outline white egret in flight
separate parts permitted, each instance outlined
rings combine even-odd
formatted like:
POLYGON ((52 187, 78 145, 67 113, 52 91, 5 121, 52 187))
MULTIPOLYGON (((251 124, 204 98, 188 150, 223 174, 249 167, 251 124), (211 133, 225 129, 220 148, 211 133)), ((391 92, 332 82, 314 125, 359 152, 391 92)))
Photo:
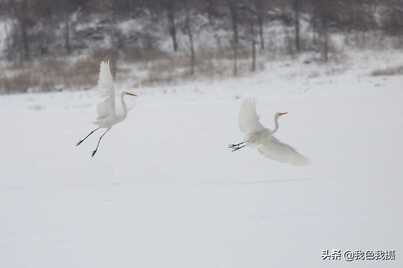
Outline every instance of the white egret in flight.
POLYGON ((95 122, 94 122, 98 127, 90 132, 88 135, 77 143, 76 146, 78 146, 84 141, 91 135, 95 132, 100 129, 106 129, 99 139, 97 145, 95 149, 92 153, 92 157, 97 153, 100 143, 102 139, 105 135, 112 127, 114 125, 122 121, 126 118, 128 111, 124 98, 126 95, 131 96, 137 96, 136 94, 125 91, 120 92, 120 100, 122 107, 122 112, 117 112, 115 98, 115 90, 114 86, 113 79, 110 68, 109 61, 105 62, 104 61, 100 63, 100 68, 98 82, 97 86, 100 95, 102 99, 100 103, 97 104, 97 118, 95 122))
POLYGON ((239 126, 241 130, 246 136, 245 140, 237 144, 233 144, 229 145, 233 152, 241 149, 249 145, 254 145, 261 154, 273 160, 294 165, 305 165, 309 163, 308 159, 306 158, 289 145, 281 142, 272 135, 279 129, 279 124, 278 122, 279 118, 287 114, 287 112, 277 113, 274 116, 274 122, 275 126, 273 130, 266 128, 259 122, 259 118, 256 112, 256 105, 254 99, 246 99, 242 102, 239 114, 239 126))

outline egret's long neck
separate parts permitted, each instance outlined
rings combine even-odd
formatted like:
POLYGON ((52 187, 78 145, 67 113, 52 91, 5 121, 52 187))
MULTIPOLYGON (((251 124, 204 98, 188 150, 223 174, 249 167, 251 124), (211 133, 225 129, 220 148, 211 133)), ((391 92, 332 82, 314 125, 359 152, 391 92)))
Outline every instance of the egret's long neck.
POLYGON ((123 111, 122 118, 125 118, 127 115, 127 106, 124 100, 125 93, 123 91, 120 96, 121 98, 121 102, 123 111))
POLYGON ((279 128, 278 117, 278 116, 275 115, 274 118, 274 122, 275 126, 272 132, 273 135, 279 128))

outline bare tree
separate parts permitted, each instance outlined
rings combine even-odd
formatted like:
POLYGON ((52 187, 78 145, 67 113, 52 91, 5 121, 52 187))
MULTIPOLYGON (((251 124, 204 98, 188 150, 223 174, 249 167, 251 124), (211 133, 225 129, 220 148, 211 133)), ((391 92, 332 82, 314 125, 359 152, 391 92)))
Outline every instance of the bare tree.
POLYGON ((258 28, 259 37, 260 49, 262 50, 266 49, 265 48, 264 27, 265 23, 266 14, 269 8, 269 6, 271 2, 267 0, 254 0, 253 4, 254 4, 255 13, 257 18, 257 22, 258 28))
MULTIPOLYGON (((246 28, 245 33, 243 37, 250 43, 251 47, 251 71, 254 72, 256 71, 256 57, 257 35, 256 28, 259 27, 259 33, 260 31, 260 17, 259 13, 262 13, 258 10, 259 6, 258 2, 261 0, 258 0, 251 3, 248 2, 244 2, 241 7, 242 13, 241 15, 242 19, 240 22, 241 27, 246 28)), ((258 36, 261 36, 260 32, 258 36)))
POLYGON ((292 29, 289 40, 290 52, 304 50, 302 22, 304 18, 312 20, 312 27, 317 37, 317 43, 323 60, 328 61, 330 46, 329 41, 332 33, 356 33, 360 35, 379 28, 384 34, 395 35, 403 35, 403 0, 397 0, 254 0, 0 0, 0 15, 11 17, 13 24, 10 28, 10 41, 8 59, 18 59, 23 62, 52 53, 61 47, 68 54, 72 53, 80 41, 84 48, 94 36, 91 29, 79 36, 75 30, 71 19, 77 10, 82 10, 80 19, 85 20, 84 16, 93 15, 102 17, 102 25, 96 29, 98 40, 110 33, 112 40, 112 49, 118 53, 130 42, 138 42, 139 36, 152 36, 151 40, 162 38, 153 32, 161 26, 166 26, 165 36, 171 41, 174 52, 182 48, 178 36, 181 32, 189 45, 190 63, 190 72, 194 74, 197 51, 196 41, 199 34, 197 20, 207 15, 210 27, 215 33, 218 48, 222 48, 222 29, 230 33, 230 40, 232 63, 232 72, 234 76, 239 75, 240 55, 242 46, 250 51, 251 59, 251 70, 255 70, 260 50, 264 50, 267 46, 265 38, 265 26, 272 21, 277 21, 287 26, 287 32, 292 29), (145 27, 129 37, 122 34, 117 26, 121 21, 138 16, 135 14, 141 14, 148 18, 152 15, 158 25, 154 27, 145 27), (59 41, 55 36, 62 36, 59 41))
POLYGON ((240 4, 239 0, 226 0, 226 3, 229 11, 231 24, 232 32, 232 40, 231 44, 233 52, 233 75, 236 76, 238 75, 238 69, 239 47, 239 4, 240 4))
POLYGON ((333 1, 338 1, 336 0, 313 0, 313 22, 319 34, 319 41, 322 61, 327 62, 329 58, 329 24, 337 10, 333 9, 335 6, 333 1))
POLYGON ((301 0, 293 0, 294 18, 295 39, 295 48, 297 52, 300 52, 301 48, 300 33, 300 23, 301 5, 301 0))
POLYGON ((71 18, 74 12, 79 12, 77 11, 81 8, 80 1, 78 0, 60 0, 54 2, 58 2, 58 6, 54 9, 56 9, 56 15, 60 16, 60 18, 62 18, 63 27, 64 47, 68 55, 72 52, 71 39, 72 25, 71 18))
POLYGON ((194 75, 195 71, 196 57, 195 53, 194 38, 193 30, 194 27, 192 23, 192 18, 194 15, 194 11, 192 7, 192 1, 190 0, 185 0, 184 3, 185 9, 184 7, 185 13, 185 18, 184 31, 186 36, 188 37, 190 54, 190 75, 194 75))
POLYGON ((179 47, 177 37, 177 26, 176 17, 179 11, 180 6, 178 2, 180 0, 153 0, 157 2, 156 3, 155 5, 151 4, 151 8, 159 8, 163 10, 163 11, 166 15, 168 26, 168 32, 172 41, 172 45, 174 52, 178 51, 179 47))
POLYGON ((20 59, 21 63, 31 60, 30 47, 30 43, 28 29, 30 25, 30 21, 28 1, 26 0, 11 0, 11 7, 15 18, 17 22, 20 33, 20 42, 21 46, 20 53, 20 59))
POLYGON ((257 43, 256 38, 255 23, 253 22, 251 22, 251 36, 252 56, 251 71, 254 72, 256 71, 256 45, 257 43))
POLYGON ((402 35, 403 33, 403 2, 400 0, 390 0, 386 2, 382 2, 383 6, 382 17, 382 27, 385 32, 392 35, 402 35))

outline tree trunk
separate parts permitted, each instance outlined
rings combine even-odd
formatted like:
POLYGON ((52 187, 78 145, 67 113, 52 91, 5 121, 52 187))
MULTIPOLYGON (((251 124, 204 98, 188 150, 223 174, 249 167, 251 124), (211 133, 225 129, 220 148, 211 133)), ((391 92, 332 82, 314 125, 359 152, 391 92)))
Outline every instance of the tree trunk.
POLYGON ((294 0, 294 12, 295 18, 294 18, 295 42, 295 48, 297 52, 300 52, 301 48, 300 39, 300 0, 294 0))
POLYGON ((186 12, 185 28, 186 34, 188 37, 190 49, 190 56, 191 54, 190 61, 190 74, 193 76, 195 72, 195 56, 194 41, 191 23, 191 16, 190 11, 188 6, 186 12))
POLYGON ((22 55, 22 60, 23 62, 31 60, 30 59, 30 52, 29 39, 27 30, 27 26, 24 18, 21 18, 20 23, 21 32, 22 50, 23 48, 22 55))
POLYGON ((196 62, 195 53, 194 45, 193 36, 191 33, 189 36, 190 42, 191 58, 191 75, 194 75, 195 71, 195 66, 196 62))
POLYGON ((11 44, 10 33, 8 28, 8 24, 6 23, 4 23, 5 40, 6 44, 6 49, 8 52, 8 54, 10 50, 12 45, 11 44))
POLYGON ((256 43, 254 39, 252 42, 252 60, 251 71, 254 72, 256 71, 256 43))
POLYGON ((227 0, 228 5, 230 10, 231 21, 233 34, 232 46, 233 52, 233 75, 236 76, 238 75, 238 54, 239 44, 238 19, 237 9, 236 4, 234 4, 231 0, 227 0))
POLYGON ((206 11, 207 9, 207 14, 208 20, 210 25, 212 26, 214 25, 213 18, 214 16, 213 15, 215 7, 214 0, 207 0, 206 3, 207 6, 206 11))
POLYGON ((265 14, 265 10, 266 12, 264 0, 254 0, 254 10, 252 10, 252 16, 256 16, 257 21, 259 38, 260 49, 262 52, 265 48, 264 29, 265 14))
POLYGON ((329 58, 329 25, 330 7, 329 6, 331 2, 328 0, 320 0, 315 7, 313 11, 313 16, 312 21, 314 33, 317 33, 317 44, 319 48, 320 52, 321 60, 327 62, 329 58))
POLYGON ((322 21, 321 25, 322 31, 321 35, 322 49, 322 59, 325 63, 326 62, 328 61, 329 47, 329 43, 328 24, 328 20, 326 16, 324 15, 323 14, 321 19, 322 21))
POLYGON ((67 54, 69 54, 71 53, 70 36, 70 27, 69 18, 66 14, 65 21, 65 25, 64 34, 65 44, 64 44, 67 54))
POLYGON ((252 20, 251 26, 251 30, 252 36, 251 40, 252 50, 252 55, 251 71, 254 72, 256 71, 256 39, 255 26, 253 21, 252 20))
POLYGON ((171 37, 174 51, 177 52, 178 48, 177 35, 177 31, 175 21, 175 16, 174 5, 171 3, 170 3, 167 9, 167 13, 169 28, 169 33, 171 37))
POLYGON ((323 58, 324 62, 328 62, 329 56, 329 43, 327 30, 324 34, 323 39, 324 37, 323 44, 323 58))
POLYGON ((27 1, 23 0, 21 3, 19 8, 18 9, 17 4, 14 0, 13 2, 14 8, 16 15, 20 28, 22 48, 21 55, 20 60, 21 58, 21 62, 29 61, 30 59, 30 48, 29 44, 28 27, 27 1))
POLYGON ((258 19, 259 35, 260 49, 263 51, 265 48, 264 29, 264 19, 263 14, 260 13, 262 12, 258 12, 258 19))

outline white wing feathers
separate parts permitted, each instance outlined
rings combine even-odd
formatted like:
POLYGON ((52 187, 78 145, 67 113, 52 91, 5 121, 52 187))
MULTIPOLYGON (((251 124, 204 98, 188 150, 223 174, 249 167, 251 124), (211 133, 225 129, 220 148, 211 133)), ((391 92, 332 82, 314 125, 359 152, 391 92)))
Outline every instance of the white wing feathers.
POLYGON ((294 148, 287 144, 281 142, 273 136, 268 136, 260 142, 257 146, 257 150, 263 155, 273 160, 297 166, 300 166, 309 164, 309 160, 305 157, 296 151, 294 148))
POLYGON ((245 99, 242 103, 240 108, 239 117, 239 124, 240 130, 246 134, 247 134, 258 131, 264 129, 264 126, 259 122, 259 118, 256 112, 256 105, 254 100, 252 99, 245 99))
POLYGON ((115 92, 113 83, 113 79, 110 68, 109 62, 102 61, 100 65, 100 68, 98 81, 98 85, 97 85, 99 93, 101 97, 101 102, 97 106, 97 116, 98 114, 97 120, 104 119, 110 116, 115 116, 115 92))

